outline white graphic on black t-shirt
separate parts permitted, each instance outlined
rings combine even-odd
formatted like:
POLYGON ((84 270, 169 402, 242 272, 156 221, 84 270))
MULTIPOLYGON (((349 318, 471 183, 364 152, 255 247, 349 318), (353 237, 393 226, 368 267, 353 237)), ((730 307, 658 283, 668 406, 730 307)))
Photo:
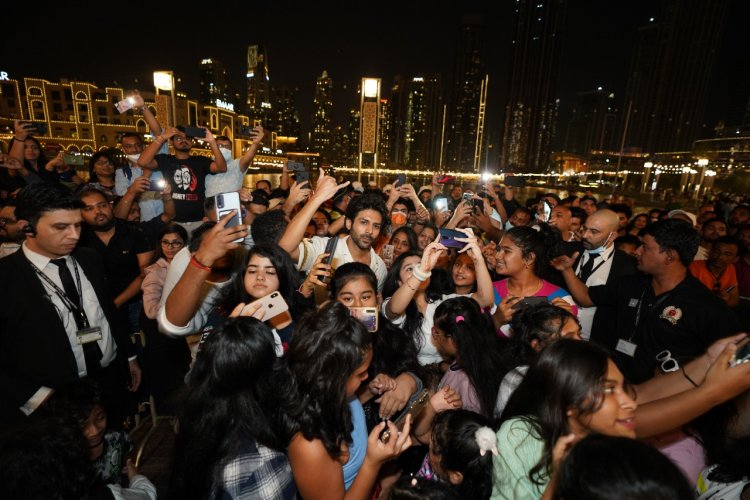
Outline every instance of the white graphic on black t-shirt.
POLYGON ((175 170, 173 178, 178 188, 184 191, 195 191, 197 184, 198 179, 194 173, 189 167, 185 166, 181 166, 179 169, 175 170))

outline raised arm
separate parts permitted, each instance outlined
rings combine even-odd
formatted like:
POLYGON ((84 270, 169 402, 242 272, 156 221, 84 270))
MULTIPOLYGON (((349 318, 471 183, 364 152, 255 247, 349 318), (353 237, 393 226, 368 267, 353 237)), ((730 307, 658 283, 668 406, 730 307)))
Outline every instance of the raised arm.
POLYGON ((211 131, 206 127, 200 127, 205 130, 206 136, 204 140, 208 143, 214 156, 214 161, 210 165, 209 169, 211 173, 225 173, 227 168, 226 162, 219 148, 215 138, 211 131))
POLYGON ((239 159, 239 169, 244 172, 251 163, 261 143, 264 136, 264 130, 262 126, 257 126, 253 128, 253 138, 251 143, 247 150, 239 159))
POLYGON ((430 275, 440 256, 443 251, 447 250, 445 246, 439 243, 437 238, 425 248, 418 270, 415 268, 409 276, 396 291, 388 302, 385 310, 385 314, 388 319, 392 320, 404 314, 408 305, 413 299, 417 291, 425 285, 425 281, 430 275))
POLYGON ((224 226, 235 214, 235 210, 224 216, 218 223, 205 234, 198 249, 192 257, 189 265, 167 298, 165 304, 165 315, 168 322, 177 326, 183 326, 188 324, 200 306, 202 286, 211 273, 211 268, 216 260, 222 257, 230 250, 239 248, 240 244, 234 243, 235 239, 247 237, 247 227, 243 225, 228 228, 224 226))
POLYGON ((577 304, 582 307, 590 307, 595 306, 589 295, 588 288, 574 273, 573 266, 580 253, 578 251, 569 257, 564 255, 557 257, 551 261, 552 266, 556 269, 561 272, 565 281, 567 289, 577 304))
POLYGON ((155 137, 152 143, 142 151, 137 163, 139 167, 144 168, 144 177, 150 177, 151 171, 158 167, 157 162, 153 159, 165 143, 173 136, 177 133, 177 129, 172 127, 172 128, 167 129, 161 134, 155 137))
POLYGON ((729 366, 737 348, 734 343, 729 343, 719 357, 711 366, 703 382, 699 386, 672 396, 655 400, 639 406, 636 412, 636 431, 639 438, 650 437, 676 428, 689 422, 715 406, 731 399, 750 388, 750 363, 746 363, 735 366, 729 366))
POLYGON ((114 216, 119 219, 127 220, 128 214, 132 204, 137 202, 141 194, 149 189, 150 185, 150 179, 144 176, 142 176, 135 179, 131 185, 127 189, 127 190, 114 207, 114 216))
POLYGON ((474 264, 477 282, 477 291, 470 296, 477 301, 482 308, 491 307, 494 303, 494 289, 492 283, 492 279, 487 268, 485 260, 479 247, 477 239, 470 228, 464 229, 456 229, 466 234, 467 238, 456 238, 456 241, 466 242, 466 246, 458 252, 461 253, 467 253, 471 258, 474 264))
POLYGON ((341 188, 346 186, 350 183, 347 182, 337 185, 334 178, 324 174, 323 169, 320 169, 320 173, 314 194, 298 213, 291 221, 287 227, 279 242, 280 247, 290 254, 293 260, 298 259, 299 255, 298 247, 304 236, 304 232, 308 225, 314 214, 323 203, 332 197, 341 188))

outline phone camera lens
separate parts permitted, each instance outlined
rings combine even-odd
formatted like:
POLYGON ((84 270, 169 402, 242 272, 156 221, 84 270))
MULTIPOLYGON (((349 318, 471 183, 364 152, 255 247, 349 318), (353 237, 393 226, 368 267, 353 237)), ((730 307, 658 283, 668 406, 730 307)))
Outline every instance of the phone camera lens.
POLYGON ((224 206, 224 200, 223 195, 217 195, 216 203, 219 208, 223 208, 224 206))

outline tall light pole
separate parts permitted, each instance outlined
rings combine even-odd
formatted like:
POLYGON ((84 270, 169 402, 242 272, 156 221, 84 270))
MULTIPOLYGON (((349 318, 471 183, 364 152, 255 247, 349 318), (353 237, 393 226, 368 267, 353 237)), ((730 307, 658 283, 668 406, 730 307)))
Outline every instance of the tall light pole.
POLYGON ((171 98, 171 106, 172 116, 171 125, 175 127, 177 123, 176 116, 176 95, 174 81, 174 76, 172 71, 156 71, 153 73, 154 85, 157 91, 157 96, 159 90, 169 90, 171 98))
POLYGON ((360 120, 359 155, 358 170, 358 181, 361 181, 364 154, 372 154, 375 180, 377 183, 377 153, 379 126, 380 86, 381 82, 381 78, 368 78, 366 77, 361 79, 360 120))

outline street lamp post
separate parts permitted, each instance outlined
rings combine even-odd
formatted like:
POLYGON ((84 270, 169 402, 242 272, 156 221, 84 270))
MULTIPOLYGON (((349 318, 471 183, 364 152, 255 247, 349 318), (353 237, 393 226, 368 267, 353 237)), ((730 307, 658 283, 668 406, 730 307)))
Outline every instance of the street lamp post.
POLYGON ((174 81, 174 76, 172 71, 157 71, 153 73, 154 85, 157 91, 157 96, 159 90, 170 90, 172 116, 171 125, 175 127, 177 123, 176 116, 176 97, 174 81))

